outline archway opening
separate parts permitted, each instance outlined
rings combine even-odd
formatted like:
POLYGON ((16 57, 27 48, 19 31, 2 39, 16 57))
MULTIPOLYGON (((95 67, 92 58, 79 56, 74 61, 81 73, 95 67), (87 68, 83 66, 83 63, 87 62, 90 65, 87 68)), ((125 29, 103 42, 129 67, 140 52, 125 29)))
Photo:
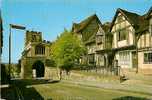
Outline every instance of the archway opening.
POLYGON ((37 61, 33 64, 32 68, 34 72, 33 75, 35 77, 44 77, 44 72, 45 70, 43 62, 39 61, 37 61))

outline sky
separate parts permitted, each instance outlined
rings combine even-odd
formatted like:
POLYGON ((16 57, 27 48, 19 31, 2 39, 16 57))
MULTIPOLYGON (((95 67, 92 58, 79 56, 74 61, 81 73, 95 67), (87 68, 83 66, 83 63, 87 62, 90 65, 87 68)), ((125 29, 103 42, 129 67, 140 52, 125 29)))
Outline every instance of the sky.
MULTIPOLYGON (((9 24, 17 24, 25 26, 27 30, 39 31, 43 33, 42 35, 43 39, 50 41, 54 41, 58 35, 62 33, 64 30, 64 28, 70 30, 74 22, 78 23, 86 18, 91 15, 96 13, 102 23, 109 22, 111 22, 114 16, 117 9, 118 8, 120 8, 142 15, 146 13, 152 5, 152 0, 0 0, 0 6, 2 15, 3 25, 4 44, 2 58, 2 62, 7 63, 8 63, 8 40, 9 28, 9 24)), ((21 57, 21 56, 24 46, 25 31, 21 30, 17 30, 13 29, 12 32, 12 50, 11 48, 12 54, 12 62, 16 64, 21 57)))

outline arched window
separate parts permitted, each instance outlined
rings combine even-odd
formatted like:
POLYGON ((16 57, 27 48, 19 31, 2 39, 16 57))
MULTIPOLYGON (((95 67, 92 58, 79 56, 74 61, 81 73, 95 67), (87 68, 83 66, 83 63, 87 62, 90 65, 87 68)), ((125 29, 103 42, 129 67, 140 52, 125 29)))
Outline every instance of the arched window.
POLYGON ((37 45, 36 47, 35 45, 35 54, 38 55, 44 55, 45 53, 45 46, 41 45, 37 45))

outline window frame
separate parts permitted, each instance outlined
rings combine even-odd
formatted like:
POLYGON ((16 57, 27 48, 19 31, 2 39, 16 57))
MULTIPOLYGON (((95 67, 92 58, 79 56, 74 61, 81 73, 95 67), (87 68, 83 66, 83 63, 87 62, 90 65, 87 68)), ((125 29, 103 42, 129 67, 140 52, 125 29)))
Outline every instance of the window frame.
POLYGON ((130 65, 130 52, 129 51, 125 51, 123 52, 119 52, 119 59, 118 63, 121 67, 121 65, 126 65, 126 66, 130 65))
POLYGON ((152 52, 146 52, 144 53, 143 62, 145 64, 152 64, 152 52))
POLYGON ((127 39, 126 40, 127 36, 126 32, 122 32, 125 30, 120 30, 122 31, 118 31, 118 41, 128 40, 127 39))
POLYGON ((35 48, 35 55, 45 55, 45 46, 43 45, 36 45, 35 48))
POLYGON ((97 44, 103 44, 104 43, 103 38, 104 40, 104 36, 103 35, 99 35, 98 37, 97 35, 97 44))

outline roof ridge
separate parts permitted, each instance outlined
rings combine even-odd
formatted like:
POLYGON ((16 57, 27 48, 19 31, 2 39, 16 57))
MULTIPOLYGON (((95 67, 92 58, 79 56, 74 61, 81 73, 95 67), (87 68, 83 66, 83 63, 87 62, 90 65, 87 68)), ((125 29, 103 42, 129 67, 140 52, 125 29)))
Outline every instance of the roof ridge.
POLYGON ((136 13, 125 10, 121 8, 118 8, 112 21, 112 23, 110 27, 110 32, 113 25, 117 15, 119 13, 123 14, 124 17, 129 21, 131 25, 135 27, 139 24, 139 20, 141 19, 141 15, 140 15, 136 13))
POLYGON ((136 13, 124 10, 125 9, 120 9, 119 7, 119 11, 123 13, 125 15, 132 25, 138 25, 139 24, 139 20, 142 19, 142 16, 136 13), (135 19, 136 19, 136 20, 135 21, 135 19))
POLYGON ((146 29, 147 29, 148 22, 149 21, 145 20, 145 17, 147 13, 143 15, 140 15, 136 13, 124 10, 125 9, 119 9, 121 8, 117 9, 124 14, 125 14, 125 15, 130 21, 134 26, 135 24, 134 28, 135 26, 136 33, 140 32, 146 29))
POLYGON ((149 17, 151 12, 152 12, 152 6, 151 6, 148 11, 148 12, 143 15, 146 19, 147 18, 149 17))
POLYGON ((94 18, 96 18, 100 21, 96 14, 97 13, 93 14, 82 21, 78 23, 73 23, 74 26, 77 26, 75 25, 79 26, 79 29, 77 29, 77 32, 81 30, 87 26, 94 18))
POLYGON ((92 19, 95 17, 97 17, 97 15, 95 14, 93 14, 89 16, 80 22, 76 24, 80 24, 86 21, 87 20, 92 21, 91 20, 92 19), (89 20, 89 19, 90 19, 90 20, 89 20))
POLYGON ((117 9, 120 10, 120 11, 132 14, 139 16, 142 16, 134 12, 128 11, 124 9, 120 8, 117 9))

